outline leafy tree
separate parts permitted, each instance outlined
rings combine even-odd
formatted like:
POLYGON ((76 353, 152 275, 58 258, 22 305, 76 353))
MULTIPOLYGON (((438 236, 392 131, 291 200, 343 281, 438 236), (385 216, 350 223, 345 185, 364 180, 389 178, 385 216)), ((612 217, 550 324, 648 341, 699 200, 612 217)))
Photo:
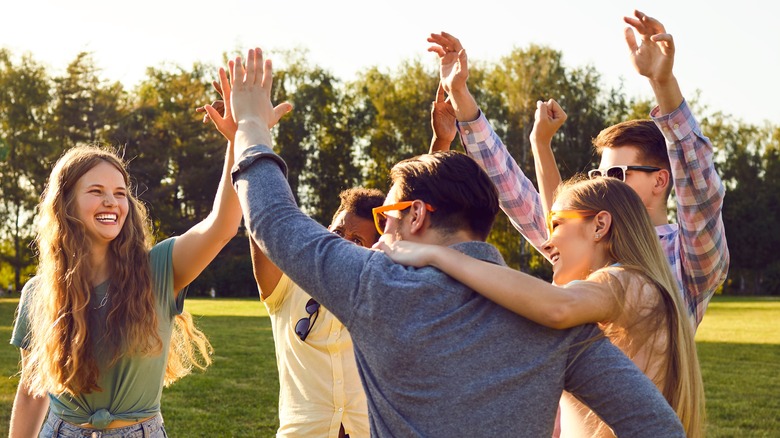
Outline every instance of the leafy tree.
POLYGON ((427 152, 432 134, 430 126, 430 105, 435 96, 438 83, 438 72, 431 67, 426 68, 419 60, 404 63, 394 72, 382 72, 374 67, 362 73, 349 87, 354 98, 352 102, 353 126, 359 130, 356 134, 360 148, 358 159, 363 171, 363 176, 366 186, 386 191, 388 187, 388 174, 391 167, 400 160, 427 152))
MULTIPOLYGON (((129 93, 120 84, 103 80, 90 54, 81 52, 60 77, 49 78, 45 69, 26 54, 16 64, 7 50, 0 50, 0 257, 0 281, 6 281, 12 268, 16 289, 34 266, 30 243, 34 236, 33 211, 54 162, 66 148, 85 143, 109 143, 127 158, 138 196, 149 206, 158 239, 180 234, 209 213, 222 168, 226 143, 211 125, 203 125, 194 109, 217 98, 210 89, 214 68, 195 63, 190 70, 179 67, 148 68, 146 80, 129 93)), ((289 165, 289 180, 294 194, 305 212, 325 225, 338 204, 338 191, 357 185, 387 190, 389 168, 398 161, 427 151, 431 136, 429 111, 438 83, 438 68, 413 59, 388 72, 372 67, 347 84, 321 68, 308 63, 306 51, 285 52, 285 68, 275 71, 273 101, 289 100, 295 107, 274 130, 276 149, 289 165)), ((590 66, 571 68, 563 64, 562 53, 539 45, 516 49, 495 63, 471 63, 469 89, 523 171, 535 181, 529 141, 537 100, 556 98, 570 117, 552 143, 562 177, 567 178, 596 164, 591 141, 602 128, 629 118, 646 118, 653 101, 626 97, 622 87, 607 89, 600 84, 600 74, 590 66)), ((723 212, 732 264, 727 291, 738 293, 780 293, 780 255, 774 251, 780 242, 780 128, 774 125, 754 126, 718 113, 700 120, 716 148, 716 164, 728 190, 723 212)), ((213 286, 220 294, 255 295, 245 235, 238 235, 190 288, 192 294, 204 294, 213 286)), ((551 277, 549 264, 529 246, 501 213, 488 240, 500 249, 509 265, 545 278, 551 277)), ((695 114, 708 113, 697 107, 695 114)))
POLYGON ((139 190, 138 196, 149 206, 159 238, 180 234, 205 217, 211 210, 216 189, 221 176, 226 147, 224 139, 212 126, 201 124, 201 115, 195 112, 195 108, 213 100, 209 94, 211 79, 207 72, 213 70, 201 64, 195 64, 190 72, 178 67, 173 69, 151 68, 147 69, 147 77, 136 89, 132 108, 124 113, 119 123, 109 136, 112 142, 123 146, 125 156, 130 162, 128 167, 139 190))
POLYGON ((275 145, 281 157, 287 162, 289 174, 288 180, 299 204, 313 218, 324 225, 328 224, 339 203, 338 192, 358 184, 360 173, 354 162, 354 132, 351 127, 345 102, 344 89, 340 82, 328 72, 319 67, 308 65, 304 52, 286 52, 287 67, 275 73, 273 102, 289 101, 293 106, 293 111, 282 119, 277 128, 275 145))
POLYGON ((718 148, 719 171, 727 190, 723 210, 723 217, 730 254, 730 278, 725 289, 734 293, 780 293, 780 284, 775 284, 770 291, 764 289, 764 278, 766 274, 777 269, 780 258, 775 250, 780 243, 780 216, 777 211, 780 182, 778 166, 778 150, 780 146, 778 128, 769 126, 761 127, 736 121, 720 112, 707 119, 706 128, 707 134, 718 148))
POLYGON ((8 51, 0 49, 0 187, 2 191, 2 202, 0 206, 0 237, 10 244, 0 246, 0 260, 11 265, 14 273, 13 283, 16 290, 20 290, 22 283, 22 273, 31 267, 33 258, 30 246, 34 235, 33 222, 33 212, 47 173, 45 159, 51 152, 44 129, 50 102, 50 80, 42 66, 34 61, 30 55, 23 56, 18 66, 14 64, 8 51))
POLYGON ((99 144, 105 140, 104 135, 116 125, 122 116, 126 97, 125 91, 119 82, 109 83, 99 77, 100 71, 97 67, 91 54, 82 51, 67 68, 64 76, 53 78, 54 86, 55 100, 52 112, 50 131, 51 141, 59 154, 72 146, 87 144, 99 144))

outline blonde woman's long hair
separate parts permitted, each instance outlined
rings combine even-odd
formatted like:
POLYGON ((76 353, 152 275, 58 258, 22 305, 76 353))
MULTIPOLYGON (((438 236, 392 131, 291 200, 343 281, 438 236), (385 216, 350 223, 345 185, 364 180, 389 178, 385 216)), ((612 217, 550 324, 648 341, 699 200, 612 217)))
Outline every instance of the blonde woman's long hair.
POLYGON ((661 391, 682 422, 688 437, 699 437, 703 435, 704 421, 704 390, 694 338, 694 331, 681 296, 646 209, 635 191, 622 181, 612 178, 600 178, 588 180, 575 178, 563 184, 557 192, 559 197, 564 197, 569 208, 577 210, 606 211, 612 215, 611 227, 605 236, 609 258, 621 264, 622 268, 638 273, 648 279, 660 292, 666 316, 668 335, 668 366, 665 372, 665 386, 661 391))
MULTIPOLYGON (((98 391, 99 366, 93 348, 99 344, 109 356, 108 366, 129 355, 153 355, 162 353, 162 341, 158 333, 158 322, 148 255, 152 241, 147 210, 132 194, 130 178, 124 163, 115 152, 95 146, 81 146, 67 150, 53 168, 38 207, 38 232, 35 242, 39 259, 36 282, 30 290, 28 320, 30 329, 25 360, 22 364, 22 379, 33 395, 69 393, 78 394, 98 391), (122 230, 109 246, 108 261, 112 288, 104 331, 99 334, 90 332, 88 323, 92 312, 97 312, 90 306, 92 265, 90 256, 92 244, 84 226, 75 213, 75 187, 78 180, 91 169, 103 162, 110 164, 120 172, 128 189, 128 214, 122 230)), ((190 315, 185 313, 176 317, 164 381, 166 385, 188 374, 194 366, 202 369, 210 364, 211 347, 206 338, 194 325, 190 315)))

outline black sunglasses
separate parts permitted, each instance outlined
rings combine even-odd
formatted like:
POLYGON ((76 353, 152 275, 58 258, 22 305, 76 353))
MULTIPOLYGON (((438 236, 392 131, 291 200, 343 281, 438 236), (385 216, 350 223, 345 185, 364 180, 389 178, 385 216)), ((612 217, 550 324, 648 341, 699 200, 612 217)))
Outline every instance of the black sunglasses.
POLYGON ((295 325, 295 333, 299 336, 302 341, 305 341, 311 330, 318 316, 320 305, 313 297, 306 304, 305 309, 308 314, 308 317, 301 318, 295 325))
POLYGON ((600 177, 609 177, 618 179, 625 182, 626 178, 626 170, 635 170, 649 173, 662 170, 661 168, 650 166, 632 166, 620 165, 618 166, 611 166, 607 168, 601 168, 588 171, 588 176, 592 179, 600 177))

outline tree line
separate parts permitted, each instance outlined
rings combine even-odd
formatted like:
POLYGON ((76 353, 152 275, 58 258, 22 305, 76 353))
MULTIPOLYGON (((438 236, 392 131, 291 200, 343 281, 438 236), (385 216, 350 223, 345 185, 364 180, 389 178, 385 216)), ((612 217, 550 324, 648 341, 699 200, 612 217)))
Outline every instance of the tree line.
MULTIPOLYGON (((202 124, 195 108, 218 98, 210 86, 218 67, 195 62, 191 67, 148 67, 145 78, 133 90, 101 77, 91 53, 80 53, 61 75, 53 75, 29 53, 16 58, 9 50, 1 49, 0 62, 0 286, 8 284, 17 292, 35 270, 36 257, 33 251, 36 206, 52 166, 65 149, 81 144, 98 144, 117 148, 129 163, 136 194, 149 208, 157 240, 182 233, 209 213, 221 172, 225 142, 212 126, 202 124)), ((343 81, 319 66, 308 63, 305 49, 281 53, 284 67, 275 69, 273 101, 290 101, 295 108, 274 129, 275 147, 289 166, 289 182, 302 210, 326 226, 338 205, 339 190, 358 185, 388 190, 388 170, 399 160, 426 152, 431 139, 430 108, 438 83, 438 65, 409 59, 390 71, 372 67, 360 72, 354 80, 343 81)), ((570 117, 552 142, 563 179, 587 170, 598 163, 590 141, 605 127, 628 118, 647 118, 653 102, 628 96, 620 87, 605 87, 593 66, 570 67, 563 64, 561 52, 540 45, 515 49, 494 63, 471 63, 469 86, 477 101, 526 174, 535 179, 529 140, 537 100, 556 98, 570 117)), ((707 110, 697 105, 695 96, 688 96, 704 131, 716 147, 716 166, 728 189, 723 212, 732 263, 724 294, 780 294, 780 227, 780 126, 766 122, 762 125, 748 124, 731 115, 707 110)), ((257 294, 251 271, 247 237, 240 233, 190 287, 190 295, 206 294, 212 287, 223 295, 248 296, 257 294)), ((499 248, 509 265, 549 280, 551 266, 526 243, 501 213, 488 240, 499 248)), ((457 138, 451 147, 462 149, 457 138)))

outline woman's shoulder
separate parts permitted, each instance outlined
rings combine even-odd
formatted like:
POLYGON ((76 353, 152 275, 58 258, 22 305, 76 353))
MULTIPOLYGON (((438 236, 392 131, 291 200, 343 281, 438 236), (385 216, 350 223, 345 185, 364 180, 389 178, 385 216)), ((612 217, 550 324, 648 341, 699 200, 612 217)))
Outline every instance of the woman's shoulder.
POLYGON ((37 274, 28 280, 23 286, 22 288, 20 301, 28 301, 32 299, 32 297, 35 293, 35 291, 39 289, 41 279, 37 274))
POLYGON ((640 268, 634 268, 618 265, 614 265, 604 269, 604 274, 610 276, 618 281, 624 293, 626 304, 640 313, 653 312, 656 307, 661 303, 661 295, 658 286, 646 275, 642 272, 640 268))
POLYGON ((41 280, 39 275, 35 275, 30 278, 22 287, 22 291, 29 290, 33 290, 37 288, 39 283, 41 280))
POLYGON ((617 263, 598 270, 597 273, 603 275, 607 275, 617 280, 625 286, 630 283, 649 283, 647 276, 640 271, 617 263))
POLYGON ((170 237, 157 243, 150 249, 149 254, 151 259, 154 260, 159 257, 166 257, 172 253, 173 247, 176 239, 175 235, 174 237, 170 237))

